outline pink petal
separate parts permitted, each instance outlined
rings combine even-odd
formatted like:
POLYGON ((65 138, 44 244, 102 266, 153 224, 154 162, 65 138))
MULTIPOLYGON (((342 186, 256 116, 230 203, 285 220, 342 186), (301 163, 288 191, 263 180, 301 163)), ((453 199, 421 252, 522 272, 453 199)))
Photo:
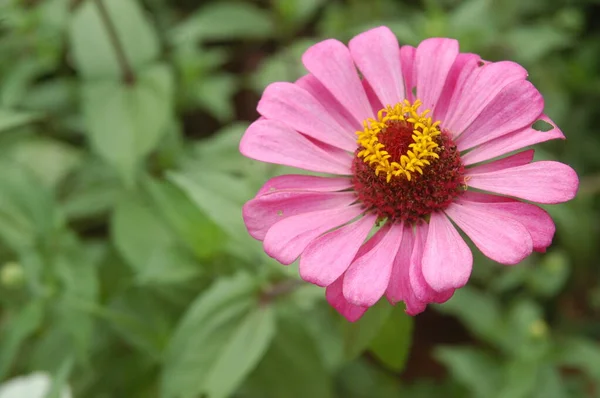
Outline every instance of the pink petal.
POLYGON ((344 130, 350 132, 354 132, 363 129, 362 123, 357 122, 345 107, 340 104, 340 103, 315 76, 308 74, 295 81, 295 84, 309 93, 323 105, 323 106, 344 130))
POLYGON ((408 272, 410 265, 410 259, 414 243, 414 237, 411 225, 402 225, 403 230, 401 243, 395 258, 393 265, 389 284, 386 291, 386 297, 393 305, 400 301, 404 301, 412 292, 408 278, 408 272))
POLYGON ((357 217, 364 211, 361 205, 345 207, 325 210, 291 216, 280 221, 273 225, 268 231, 263 242, 263 246, 266 253, 280 262, 285 265, 293 263, 305 249, 311 241, 315 239, 324 233, 348 222, 357 217))
POLYGON ((485 108, 473 122, 456 140, 459 151, 469 149, 503 135, 530 125, 541 115, 544 107, 544 101, 538 90, 529 81, 516 81, 503 88, 499 93, 485 108))
POLYGON ((346 207, 356 201, 356 195, 352 192, 322 192, 300 191, 278 191, 257 197, 249 201, 243 206, 242 211, 243 218, 250 235, 256 239, 263 240, 268 230, 276 223, 288 217, 309 212, 346 207))
POLYGON ((377 218, 375 215, 366 215, 357 221, 325 234, 312 241, 306 248, 302 254, 300 259, 299 266, 300 275, 305 281, 313 283, 320 286, 328 286, 337 279, 347 270, 375 223, 377 218))
POLYGON ((349 43, 349 47, 352 57, 365 78, 368 81, 380 100, 385 105, 394 105, 404 99, 404 85, 400 61, 400 48, 396 37, 389 28, 383 26, 369 30, 353 38, 349 43))
POLYGON ((459 52, 459 46, 458 41, 452 39, 436 38, 431 38, 423 41, 417 46, 415 65, 417 88, 417 96, 423 103, 422 111, 426 109, 434 110, 436 104, 444 86, 449 72, 459 52))
POLYGON ((384 235, 379 242, 375 245, 367 252, 355 259, 346 272, 345 276, 343 289, 344 295, 349 302, 356 305, 369 307, 373 305, 382 297, 386 290, 389 283, 392 266, 402 238, 403 229, 401 225, 386 225, 384 235))
POLYGON ((532 238, 524 225, 512 218, 508 218, 494 211, 488 211, 487 204, 481 204, 457 200, 448 207, 445 212, 471 239, 484 255, 500 263, 510 265, 517 264, 532 253, 533 245, 532 238))
POLYGON ((422 266, 425 243, 427 239, 429 225, 425 221, 416 225, 416 231, 413 250, 410 258, 409 277, 409 281, 416 299, 426 303, 434 302, 435 303, 442 303, 451 298, 454 293, 454 289, 450 289, 440 292, 435 291, 427 282, 423 275, 422 266))
POLYGON ((435 212, 431 214, 428 234, 423 253, 422 268, 423 275, 428 285, 437 292, 443 292, 464 286, 467 282, 471 273, 473 260, 471 251, 457 231, 448 219, 443 213, 435 212))
POLYGON ((400 301, 404 301, 406 308, 406 313, 410 315, 415 315, 425 310, 427 303, 422 301, 417 298, 411 286, 409 273, 410 269, 411 256, 415 240, 412 226, 404 226, 401 244, 394 261, 390 281, 386 290, 386 296, 389 302, 394 305, 400 301))
POLYGON ((406 45, 400 48, 400 57, 402 72, 404 78, 405 96, 410 102, 414 102, 415 99, 413 93, 413 89, 416 89, 416 75, 414 72, 416 53, 416 48, 406 45))
POLYGON ((325 151, 324 146, 315 145, 311 140, 280 122, 269 120, 258 120, 249 126, 240 143, 240 151, 244 156, 261 161, 289 166, 312 171, 335 174, 350 175, 351 169, 352 157, 345 151, 332 147, 325 151))
POLYGON ((579 182, 576 172, 570 167, 562 163, 550 161, 540 161, 525 165, 481 174, 470 175, 470 170, 467 171, 469 186, 487 191, 516 197, 540 203, 552 204, 565 202, 572 199, 576 194, 579 182))
POLYGON ((366 79, 362 80, 363 87, 364 89, 370 104, 373 114, 377 114, 380 110, 384 108, 383 104, 382 103, 379 99, 377 95, 366 79))
POLYGON ((279 121, 300 132, 317 140, 353 153, 357 147, 355 131, 344 129, 321 103, 305 90, 295 84, 284 82, 276 82, 267 87, 258 105, 257 111, 266 118, 279 121))
POLYGON ((555 225, 550 216, 546 211, 535 205, 518 201, 513 199, 491 195, 471 192, 466 192, 459 200, 485 204, 487 212, 495 212, 499 215, 512 218, 524 225, 531 236, 533 244, 534 251, 544 252, 551 243, 555 232, 555 225))
POLYGON ((444 121, 453 94, 457 85, 462 81, 463 81, 480 66, 481 59, 478 55, 469 53, 460 53, 456 58, 448 74, 445 85, 441 93, 433 113, 434 120, 444 121))
POLYGON ((463 164, 468 165, 473 164, 500 156, 515 150, 539 143, 554 139, 565 139, 564 135, 552 120, 549 119, 546 115, 542 115, 538 120, 542 120, 554 126, 552 130, 545 132, 537 131, 530 126, 520 130, 512 132, 487 142, 475 148, 462 156, 463 164))
POLYGON ((451 131, 454 136, 461 134, 475 119, 482 111, 496 96, 505 87, 509 84, 515 81, 524 81, 527 76, 527 72, 519 65, 515 63, 507 61, 484 64, 466 77, 463 82, 457 85, 447 111, 446 118, 443 122, 443 127, 451 131))
POLYGON ((330 305, 334 308, 350 322, 354 322, 361 318, 363 314, 367 311, 368 307, 357 306, 350 303, 346 300, 343 294, 343 285, 344 275, 342 275, 333 283, 326 288, 326 298, 330 305))
POLYGON ((318 79, 353 116, 361 125, 363 120, 374 116, 363 88, 358 74, 348 49, 345 45, 338 41, 333 39, 329 39, 316 44, 309 48, 304 54, 302 59, 306 69, 318 79))
POLYGON ((350 178, 342 177, 323 177, 308 175, 288 174, 286 175, 276 176, 267 181, 256 194, 255 197, 265 194, 283 190, 301 190, 314 191, 331 192, 345 190, 352 187, 352 182, 350 178))
POLYGON ((523 151, 518 153, 495 161, 479 165, 468 169, 470 175, 487 173, 512 167, 524 165, 529 163, 533 160, 534 154, 534 149, 523 151))

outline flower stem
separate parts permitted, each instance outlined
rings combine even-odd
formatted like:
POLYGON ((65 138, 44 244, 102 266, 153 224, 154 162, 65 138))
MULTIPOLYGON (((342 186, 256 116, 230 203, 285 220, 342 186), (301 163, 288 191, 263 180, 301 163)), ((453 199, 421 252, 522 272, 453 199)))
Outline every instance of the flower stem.
POLYGON ((124 49, 120 41, 115 27, 111 20, 110 16, 102 0, 95 0, 96 5, 101 19, 106 28, 110 41, 115 51, 117 60, 122 73, 122 79, 125 84, 130 85, 135 84, 136 77, 134 72, 129 63, 124 49))

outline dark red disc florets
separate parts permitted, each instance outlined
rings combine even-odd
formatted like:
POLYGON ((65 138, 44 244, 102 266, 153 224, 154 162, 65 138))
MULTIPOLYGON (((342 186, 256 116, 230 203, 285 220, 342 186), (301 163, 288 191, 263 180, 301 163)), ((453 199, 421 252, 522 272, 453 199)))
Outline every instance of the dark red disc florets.
MULTIPOLYGON (((442 210, 449 206, 455 198, 465 191, 464 168, 456 146, 447 132, 443 131, 441 135, 434 137, 439 147, 434 150, 439 155, 439 159, 430 159, 430 165, 423 167, 423 174, 412 173, 410 182, 404 175, 393 178, 387 183, 384 172, 377 176, 373 168, 361 158, 355 157, 352 165, 353 177, 352 181, 360 202, 369 210, 376 214, 379 219, 388 219, 392 221, 406 221, 412 223, 430 214, 435 211, 442 210)), ((379 136, 380 142, 385 145, 385 149, 391 156, 391 160, 397 159, 408 150, 412 141, 412 125, 403 122, 387 127, 387 131, 379 136)))

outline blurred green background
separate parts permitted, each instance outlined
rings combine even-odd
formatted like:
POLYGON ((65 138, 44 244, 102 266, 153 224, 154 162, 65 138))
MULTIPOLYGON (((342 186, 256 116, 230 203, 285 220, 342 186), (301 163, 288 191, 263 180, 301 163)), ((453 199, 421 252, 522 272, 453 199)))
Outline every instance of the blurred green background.
POLYGON ((520 398, 600 397, 600 266, 600 105, 600 0, 430 0, 268 0, 246 1, 140 0, 0 0, 0 380, 40 370, 52 374, 55 394, 67 382, 77 398, 346 398, 439 397, 520 398), (293 81, 304 73, 299 55, 314 42, 331 37, 346 41, 355 34, 379 24, 387 24, 403 43, 414 45, 428 36, 459 38, 462 51, 475 52, 492 61, 511 59, 524 65, 545 97, 547 113, 563 129, 568 141, 539 145, 535 157, 558 159, 575 167, 581 178, 580 195, 570 203, 548 208, 558 225, 554 243, 545 255, 535 254, 520 265, 506 268, 477 255, 471 282, 443 306, 433 306, 415 318, 404 316, 403 307, 380 303, 355 324, 347 323, 325 303, 323 290, 299 281, 296 266, 284 267, 269 259, 244 229, 240 208, 268 178, 289 170, 244 159, 238 152, 238 142, 246 126, 257 117, 256 104, 264 87, 272 81, 293 81))

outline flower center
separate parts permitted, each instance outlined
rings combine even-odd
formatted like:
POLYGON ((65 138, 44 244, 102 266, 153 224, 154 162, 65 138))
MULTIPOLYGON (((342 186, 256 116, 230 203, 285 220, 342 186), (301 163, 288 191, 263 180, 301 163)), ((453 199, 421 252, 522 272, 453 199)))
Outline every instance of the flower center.
POLYGON ((357 132, 359 145, 353 164, 353 184, 361 203, 380 218, 395 221, 415 222, 437 210, 443 210, 465 189, 464 169, 457 149, 449 134, 441 128, 439 121, 434 122, 427 115, 430 111, 418 112, 421 102, 418 100, 412 103, 405 101, 394 106, 388 106, 377 113, 377 120, 369 119, 364 122, 364 130, 357 132))

